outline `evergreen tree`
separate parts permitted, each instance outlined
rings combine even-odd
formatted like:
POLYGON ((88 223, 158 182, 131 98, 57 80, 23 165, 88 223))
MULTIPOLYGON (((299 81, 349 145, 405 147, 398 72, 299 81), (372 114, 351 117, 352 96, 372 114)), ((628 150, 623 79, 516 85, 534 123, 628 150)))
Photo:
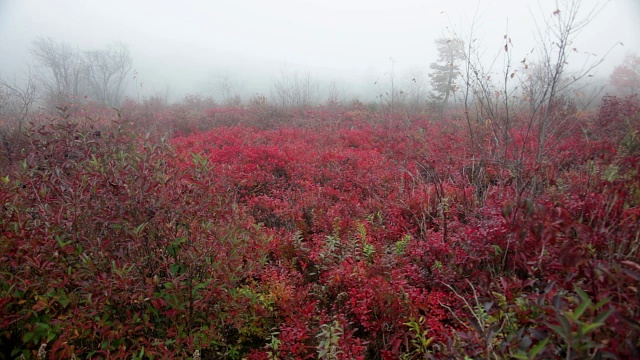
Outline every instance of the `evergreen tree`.
POLYGON ((464 60, 463 43, 461 40, 453 38, 440 38, 435 41, 438 52, 438 58, 436 62, 430 64, 431 73, 429 75, 432 87, 432 96, 435 101, 441 102, 446 105, 452 95, 456 90, 456 79, 459 74, 459 63, 464 60))

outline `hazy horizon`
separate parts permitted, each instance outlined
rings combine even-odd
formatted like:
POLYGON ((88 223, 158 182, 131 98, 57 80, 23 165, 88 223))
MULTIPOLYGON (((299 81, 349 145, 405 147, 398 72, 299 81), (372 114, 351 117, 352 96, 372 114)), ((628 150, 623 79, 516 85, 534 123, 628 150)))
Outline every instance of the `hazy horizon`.
MULTIPOLYGON (((115 41, 125 42, 130 49, 142 95, 147 96, 168 91, 174 101, 191 92, 216 96, 216 83, 220 77, 227 77, 244 96, 256 92, 268 95, 271 85, 282 69, 307 73, 324 85, 334 82, 348 94, 370 99, 376 92, 373 82, 390 71, 393 57, 396 75, 401 79, 416 71, 428 72, 437 55, 434 40, 453 29, 464 34, 477 10, 477 34, 489 52, 497 51, 507 30, 513 42, 515 56, 531 50, 535 27, 532 17, 553 12, 554 4, 549 1, 507 1, 472 1, 452 0, 447 2, 398 0, 394 1, 301 1, 285 0, 265 2, 257 1, 185 1, 179 4, 171 1, 74 1, 0 0, 0 76, 6 78, 24 70, 27 64, 33 64, 29 53, 30 41, 39 36, 50 37, 83 50, 103 47, 115 41)), ((574 46, 580 51, 574 62, 581 63, 580 53, 589 52, 601 56, 613 48, 597 75, 606 79, 613 68, 621 62, 626 53, 640 52, 640 2, 632 0, 610 1, 578 38, 574 46), (614 46, 621 41, 625 46, 614 46)), ((584 0, 584 12, 604 2, 584 0)))

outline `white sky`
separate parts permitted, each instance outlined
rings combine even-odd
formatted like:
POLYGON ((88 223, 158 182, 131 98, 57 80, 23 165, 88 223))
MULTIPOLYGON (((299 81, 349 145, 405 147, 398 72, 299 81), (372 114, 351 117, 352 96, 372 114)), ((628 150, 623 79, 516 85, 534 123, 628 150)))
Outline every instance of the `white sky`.
MULTIPOLYGON (((316 78, 332 79, 364 86, 390 69, 390 57, 394 57, 399 74, 410 68, 422 67, 425 71, 436 56, 433 41, 445 32, 445 27, 465 28, 475 11, 479 9, 478 35, 492 51, 499 48, 508 23, 515 50, 530 51, 534 43, 532 13, 540 16, 540 6, 547 15, 555 9, 554 0, 447 0, 443 1, 379 0, 210 0, 172 0, 0 0, 0 75, 7 76, 23 68, 29 60, 28 45, 35 36, 48 36, 85 49, 103 46, 114 41, 122 41, 129 45, 140 78, 147 82, 147 91, 160 91, 170 85, 172 93, 199 92, 218 74, 226 74, 251 91, 264 91, 282 66, 311 72, 316 78)), ((614 48, 602 71, 607 75, 612 67, 619 63, 627 52, 640 52, 640 0, 611 0, 577 41, 577 49, 602 55, 617 42, 623 42, 626 46, 614 48)), ((583 0, 585 10, 607 1, 583 0)))

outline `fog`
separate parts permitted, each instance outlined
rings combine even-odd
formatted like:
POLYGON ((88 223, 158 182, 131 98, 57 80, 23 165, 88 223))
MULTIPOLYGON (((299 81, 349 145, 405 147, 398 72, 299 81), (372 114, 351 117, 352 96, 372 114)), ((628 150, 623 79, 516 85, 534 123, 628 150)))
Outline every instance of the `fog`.
MULTIPOLYGON (((122 0, 105 1, 43 0, 0 0, 0 77, 9 78, 36 66, 29 53, 30 43, 35 37, 44 36, 68 43, 82 50, 102 47, 115 41, 124 42, 129 48, 134 64, 136 79, 129 78, 128 96, 138 98, 163 93, 176 100, 189 93, 218 96, 220 79, 227 79, 244 99, 255 93, 269 94, 270 87, 281 71, 308 73, 323 87, 334 81, 344 98, 359 97, 369 99, 375 96, 375 81, 393 70, 401 80, 419 72, 427 73, 437 55, 434 40, 455 31, 464 35, 475 17, 476 35, 489 52, 499 51, 506 32, 513 40, 514 58, 534 48, 535 17, 547 16, 556 8, 552 1, 509 0, 477 1, 451 0, 446 1, 372 0, 281 0, 265 1, 231 0, 204 1, 122 0)), ((582 63, 580 55, 589 52, 601 57, 608 54, 597 75, 605 79, 614 66, 621 62, 625 54, 640 51, 640 0, 615 0, 607 3, 587 28, 581 33, 572 47, 579 49, 569 66, 582 63)), ((603 1, 585 0, 583 6, 585 15, 591 8, 603 5, 603 1)))

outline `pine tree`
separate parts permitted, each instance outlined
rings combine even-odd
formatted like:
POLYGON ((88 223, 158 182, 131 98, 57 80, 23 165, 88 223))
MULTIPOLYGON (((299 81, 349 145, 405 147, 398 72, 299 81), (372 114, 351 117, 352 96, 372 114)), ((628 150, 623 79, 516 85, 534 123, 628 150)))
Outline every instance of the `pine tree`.
POLYGON ((429 64, 432 71, 429 75, 431 79, 432 91, 432 96, 435 101, 441 102, 446 105, 452 95, 456 90, 456 79, 459 74, 459 63, 464 60, 463 43, 461 40, 453 38, 440 38, 435 41, 438 53, 438 57, 437 62, 429 64))

